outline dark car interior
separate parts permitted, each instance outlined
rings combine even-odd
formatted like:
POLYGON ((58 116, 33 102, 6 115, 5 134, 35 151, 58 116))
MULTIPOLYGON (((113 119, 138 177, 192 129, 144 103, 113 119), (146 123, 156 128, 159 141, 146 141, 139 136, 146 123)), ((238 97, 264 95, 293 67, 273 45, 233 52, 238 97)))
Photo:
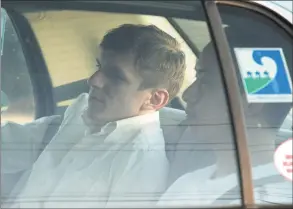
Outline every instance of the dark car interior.
MULTIPOLYGON (((5 52, 2 57, 1 69, 1 100, 5 97, 7 101, 7 106, 16 102, 25 109, 30 117, 37 118, 56 114, 62 116, 69 104, 61 105, 58 104, 65 101, 74 99, 79 95, 89 90, 86 80, 84 78, 68 83, 53 87, 54 79, 50 73, 37 36, 35 35, 30 23, 22 14, 28 12, 36 12, 48 10, 64 10, 68 9, 77 10, 99 10, 110 13, 117 12, 133 12, 141 14, 151 14, 163 16, 166 15, 168 21, 186 42, 197 58, 202 49, 207 43, 207 41, 201 41, 196 39, 198 31, 197 25, 182 21, 172 16, 191 19, 201 22, 206 22, 206 16, 204 11, 194 9, 197 3, 190 3, 190 7, 175 2, 170 8, 160 9, 160 7, 146 6, 144 11, 139 5, 122 5, 114 11, 110 3, 102 3, 94 7, 88 2, 81 7, 79 3, 65 4, 67 3, 53 4, 48 3, 40 4, 10 4, 6 2, 5 6, 13 24, 7 24, 5 27, 5 42, 4 46, 5 52), (14 32, 13 25, 17 25, 18 29, 14 32), (20 60, 16 62, 11 62, 12 59, 20 60), (19 41, 15 41, 18 35, 19 41), (13 82, 14 88, 11 87, 13 82)), ((219 9, 224 27, 228 27, 240 34, 238 36, 247 39, 247 36, 255 40, 261 40, 265 45, 253 46, 256 47, 275 47, 282 48, 289 66, 291 77, 292 79, 292 47, 288 45, 290 41, 287 34, 275 33, 274 32, 278 26, 267 23, 266 18, 261 18, 253 12, 240 8, 234 8, 230 6, 219 5, 219 9), (270 34, 265 41, 263 34, 270 34), (247 32, 247 28, 255 28, 247 32), (261 21, 254 21, 255 17, 261 21), (276 41, 272 42, 272 40, 282 40, 276 41)), ((166 152, 170 163, 174 169, 169 173, 177 173, 169 175, 179 176, 200 168, 213 164, 216 158, 211 154, 207 157, 202 159, 199 163, 191 165, 187 168, 180 165, 185 163, 184 159, 194 160, 195 156, 199 156, 203 154, 197 150, 192 150, 183 156, 175 155, 180 144, 185 142, 180 141, 182 134, 187 127, 180 123, 186 119, 185 109, 186 105, 182 98, 182 93, 169 102, 168 106, 160 110, 160 119, 166 142, 166 152)), ((56 123, 48 128, 44 140, 49 142, 58 127, 58 120, 56 123)), ((19 178, 19 175, 11 178, 10 182, 16 182, 15 178, 19 178)), ((169 181, 169 187, 176 180, 174 179, 169 181)), ((12 186, 7 184, 7 190, 11 190, 12 186)), ((230 122, 229 129, 234 125, 230 122)), ((208 109, 202 111, 208 114, 208 109)), ((42 19, 41 12, 38 18, 42 19)), ((219 60, 217 55, 214 60, 219 60)), ((270 111, 274 110, 273 104, 270 111)), ((160 6, 164 8, 164 2, 160 6)), ((64 76, 71 72, 65 72, 64 76)), ((276 181, 281 181, 278 177, 276 181)), ((219 72, 222 68, 219 66, 219 72)))

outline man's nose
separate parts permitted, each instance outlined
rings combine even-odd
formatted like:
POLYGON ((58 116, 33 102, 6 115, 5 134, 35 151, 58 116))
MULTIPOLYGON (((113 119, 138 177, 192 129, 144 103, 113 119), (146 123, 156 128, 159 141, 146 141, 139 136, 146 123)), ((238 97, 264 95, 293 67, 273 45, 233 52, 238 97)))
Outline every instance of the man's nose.
POLYGON ((99 88, 103 88, 103 87, 105 83, 105 77, 101 71, 96 71, 88 80, 88 85, 91 86, 97 87, 99 88))

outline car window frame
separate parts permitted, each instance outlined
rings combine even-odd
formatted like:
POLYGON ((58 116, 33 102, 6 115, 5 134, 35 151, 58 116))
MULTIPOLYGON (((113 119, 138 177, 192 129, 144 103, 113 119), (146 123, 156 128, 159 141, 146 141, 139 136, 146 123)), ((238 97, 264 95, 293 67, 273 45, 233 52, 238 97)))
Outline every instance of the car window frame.
MULTIPOLYGON (((254 188, 253 186, 252 171, 250 158, 247 152, 249 152, 247 145, 247 136, 246 131, 244 129, 245 137, 242 141, 237 137, 234 139, 238 142, 235 144, 242 148, 237 150, 239 155, 240 161, 244 164, 240 164, 238 168, 244 171, 248 171, 239 176, 243 178, 241 182, 246 184, 242 184, 243 200, 243 205, 249 208, 251 207, 258 208, 278 208, 278 206, 264 206, 256 205, 253 195, 254 188), (246 147, 244 147, 245 151, 243 151, 243 147, 244 143, 243 140, 245 140, 246 147), (244 162, 240 160, 243 158, 244 162), (250 168, 246 166, 249 164, 250 168), (241 145, 242 142, 242 147, 241 145)), ((285 18, 276 12, 262 5, 252 1, 235 1, 219 0, 215 2, 218 5, 229 5, 227 6, 237 7, 249 10, 263 16, 263 17, 268 19, 274 22, 290 36, 293 37, 293 33, 292 24, 285 18)), ((289 208, 293 205, 281 205, 282 209, 285 206, 289 208)), ((233 61, 232 64, 233 68, 235 69, 235 65, 233 61)), ((245 115, 241 114, 239 119, 245 115)), ((246 125, 244 122, 244 127, 246 130, 246 125)), ((224 35, 226 40, 227 40, 226 34, 224 35)), ((227 61, 227 57, 225 59, 221 59, 227 61)), ((227 78, 225 75, 224 77, 226 80, 227 78)), ((219 42, 218 45, 222 45, 219 42)), ((228 60, 230 63, 230 57, 228 60)), ((246 122, 244 119, 242 121, 246 122)), ((232 104, 232 106, 236 103, 232 104)), ((223 52, 223 50, 220 51, 223 52)), ((225 67, 224 70, 225 73, 225 67)))
POLYGON ((221 75, 223 80, 223 84, 227 98, 227 103, 230 114, 232 125, 233 135, 233 139, 235 144, 236 156, 236 160, 238 164, 238 176, 240 185, 241 197, 241 201, 243 206, 253 206, 254 204, 253 188, 251 166, 247 141, 247 135, 245 125, 244 113, 241 101, 241 97, 238 83, 235 70, 236 68, 233 62, 231 53, 230 53, 228 41, 223 29, 220 14, 218 10, 215 2, 209 1, 205 1, 204 5, 205 7, 206 14, 209 20, 208 24, 211 36, 214 41, 213 42, 220 67, 221 71, 221 75))
POLYGON ((22 51, 25 59, 32 86, 34 98, 35 108, 35 119, 40 118, 45 116, 49 116, 53 114, 55 109, 52 90, 52 85, 48 70, 39 45, 37 40, 33 33, 32 29, 27 21, 23 16, 12 9, 2 6, 3 9, 5 9, 7 15, 10 19, 16 33, 21 46, 22 51))
MULTIPOLYGON (((237 8, 246 9, 253 12, 258 14, 264 16, 264 18, 271 20, 276 23, 279 27, 281 29, 289 30, 289 34, 292 30, 290 28, 291 23, 286 19, 280 16, 280 15, 273 11, 271 11, 267 8, 254 2, 247 2, 245 3, 237 1, 228 1, 225 0, 221 1, 217 1, 217 6, 226 5, 237 8)), ((177 31, 181 31, 185 34, 188 32, 184 30, 172 19, 174 18, 170 18, 177 31)), ((250 204, 254 203, 254 201, 249 201, 251 202, 250 204)), ((195 48, 194 51, 197 51, 197 48, 195 48)), ((190 41, 186 42, 190 44, 190 41)), ((251 192, 247 193, 251 195, 251 192)), ((242 145, 238 146, 240 147, 241 146, 242 148, 242 145)), ((247 159, 246 157, 243 159, 247 159)), ((223 51, 224 50, 220 51, 223 52, 223 51)), ((249 190, 250 189, 246 190, 249 191, 249 190)), ((291 35, 290 33, 289 36, 291 35)))
MULTIPOLYGON (((190 7, 185 7, 181 8, 179 7, 179 12, 177 12, 178 8, 173 8, 175 7, 171 5, 171 7, 166 16, 173 16, 181 18, 193 19, 193 14, 195 13, 195 9, 191 8, 190 13, 187 12, 190 7), (184 12, 184 9, 188 9, 186 10, 184 12)), ((45 2, 40 3, 34 2, 34 6, 38 8, 50 8, 50 6, 57 7, 65 8, 69 7, 70 9, 74 8, 79 10, 84 8, 77 4, 79 2, 73 2, 76 4, 70 4, 70 5, 63 2, 58 2, 58 4, 54 4, 53 0, 50 5, 50 2, 45 2)), ((202 7, 205 11, 204 12, 206 15, 206 22, 207 20, 209 26, 211 23, 212 19, 207 11, 209 11, 212 9, 208 6, 210 5, 216 9, 216 5, 213 1, 205 2, 205 4, 202 0, 202 7)), ((16 29, 19 25, 19 22, 25 22, 23 17, 12 9, 13 10, 9 10, 9 7, 13 6, 12 0, 11 2, 7 2, 8 9, 5 10, 9 13, 15 14, 11 17, 17 16, 12 20, 16 19, 15 24, 16 29)), ((95 2, 94 4, 88 3, 90 4, 81 4, 86 7, 86 10, 103 11, 105 11, 104 8, 99 7, 100 5, 99 3, 95 2), (98 5, 98 8, 96 8, 97 6, 98 5)), ((154 5, 151 6, 152 11, 143 10, 143 12, 138 11, 134 9, 135 10, 133 12, 128 10, 127 12, 130 13, 139 13, 139 14, 143 13, 155 15, 156 15, 158 12, 160 16, 165 16, 164 14, 157 11, 155 10, 154 12, 154 5)), ((22 2, 18 2, 18 6, 29 6, 28 4, 24 5, 22 2)), ((34 36, 34 35, 29 25, 27 25, 26 29, 30 28, 31 35, 34 36)), ((212 39, 215 44, 216 50, 217 48, 217 43, 213 37, 212 38, 212 39)), ((241 163, 240 165, 237 161, 237 165, 240 171, 243 169, 240 169, 241 163)), ((216 14, 216 19, 219 20, 220 18, 219 14, 216 14)), ((102 6, 103 4, 107 6, 110 3, 108 3, 102 2, 102 6)), ((131 1, 126 3, 127 6, 131 5, 131 1)), ((213 32, 210 27, 210 31, 212 36, 213 36, 213 32)), ((141 9, 141 6, 137 1, 136 3, 141 9)), ((233 120, 232 123, 232 128, 235 127, 233 120)), ((236 155, 238 155, 238 152, 236 147, 236 155)), ((246 199, 243 195, 242 193, 242 199, 246 199)), ((41 55, 41 51, 39 51, 38 55, 41 55)), ((241 181, 242 182, 241 187, 241 189, 244 183, 241 181)), ((222 31, 222 35, 224 38, 224 34, 222 31)), ((239 173, 240 175, 240 181, 241 179, 241 173, 239 173)), ((18 29, 19 31, 23 31, 23 27, 22 30, 18 29)), ((212 11, 213 14, 216 11, 212 11)), ((38 50, 40 50, 40 47, 38 47, 38 50)), ((124 10, 123 6, 121 9, 124 10)), ((215 24, 218 25, 217 21, 215 24)), ((223 54, 226 52, 224 51, 221 52, 225 52, 221 54, 223 54)), ((137 6, 135 4, 134 8, 137 6)), ((115 12, 120 12, 116 10, 115 12)), ((48 74, 48 70, 46 69, 46 70, 48 74)), ((122 12, 126 12, 124 11, 119 11, 122 12)), ((128 9, 130 8, 126 8, 126 10, 128 9)), ((221 71, 223 70, 221 67, 221 71)), ((217 34, 218 32, 214 33, 217 34)), ((214 36, 217 37, 217 35, 214 36)), ((237 86, 236 83, 235 86, 237 86)), ((230 103, 230 101, 227 102, 230 103)), ((241 106, 240 109, 241 111, 241 106)))
MULTIPOLYGON (((36 98, 37 111, 36 112, 37 118, 55 113, 54 112, 53 89, 49 74, 39 45, 29 24, 25 22, 25 18, 15 11, 15 7, 38 8, 61 8, 94 11, 117 12, 166 16, 193 19, 195 10, 192 6, 192 2, 162 3, 158 2, 150 4, 127 1, 122 3, 117 1, 109 2, 103 1, 95 2, 91 1, 57 2, 52 1, 40 2, 31 2, 4 0, 2 6, 12 20, 21 42, 26 60, 28 60, 28 67, 30 76, 33 76, 33 69, 39 69, 41 74, 45 75, 46 88, 43 82, 39 83, 38 79, 31 77, 36 98), (48 96, 47 100, 44 102, 40 92, 46 92, 48 96), (33 57, 32 54, 37 54, 37 57, 33 57), (116 8, 115 5, 121 6, 116 8)), ((201 0, 212 40, 215 47, 217 56, 219 60, 222 77, 224 81, 225 91, 228 97, 228 102, 236 148, 237 162, 237 166, 239 170, 240 185, 242 192, 242 206, 229 208, 237 208, 250 207, 254 205, 253 191, 251 171, 251 164, 249 158, 249 154, 246 137, 246 127, 244 121, 244 115, 240 100, 239 88, 236 77, 233 71, 235 69, 230 52, 229 53, 227 39, 224 32, 221 28, 221 18, 217 8, 217 4, 232 4, 250 9, 260 13, 275 20, 287 30, 291 30, 289 25, 285 23, 283 19, 276 13, 270 14, 271 11, 252 2, 246 2, 216 1, 218 2, 201 0), (229 73, 233 74, 229 78, 229 73)), ((192 44, 185 42, 190 46, 192 44)))

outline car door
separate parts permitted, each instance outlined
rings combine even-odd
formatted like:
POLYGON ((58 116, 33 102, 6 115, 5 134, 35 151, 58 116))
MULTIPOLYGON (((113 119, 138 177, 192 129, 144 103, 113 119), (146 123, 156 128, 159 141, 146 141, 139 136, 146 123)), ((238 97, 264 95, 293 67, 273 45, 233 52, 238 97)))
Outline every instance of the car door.
MULTIPOLYGON (((245 124, 247 136, 246 140, 248 144, 248 148, 251 162, 254 194, 254 200, 256 205, 285 204, 292 205, 292 157, 292 150, 290 147, 290 141, 292 142, 292 48, 292 26, 290 30, 291 23, 284 18, 278 19, 276 14, 268 10, 261 10, 261 8, 245 5, 236 5, 223 2, 223 4, 219 3, 218 7, 223 23, 229 26, 225 31, 226 36, 229 43, 236 69, 240 73, 242 78, 238 82, 240 89, 244 86, 245 90, 241 92, 242 104, 244 111, 245 124), (267 71, 270 71, 269 82, 259 86, 252 90, 250 81, 256 82, 266 78, 267 71), (264 156, 271 162, 271 169, 267 166, 260 167, 256 166, 264 156), (253 54, 253 59, 256 65, 246 56, 247 52, 253 54), (285 155, 288 154, 288 159, 281 157, 281 162, 277 160, 279 155, 285 155), (284 71, 284 80, 275 83, 284 71), (271 53, 279 54, 280 59, 269 55, 271 53), (279 150, 287 146, 289 151, 284 150, 279 154, 279 150), (260 78, 253 77, 260 72, 260 78), (250 72, 255 73, 252 77, 249 76, 250 72), (267 173, 260 178, 261 173, 267 173), (285 168, 288 160, 288 169, 285 168), (275 191, 270 194, 268 190, 275 191), (283 142, 285 146, 280 146, 283 142)), ((284 9, 284 13, 288 14, 288 10, 284 9)))
MULTIPOLYGON (((252 170, 254 189, 254 193, 248 191, 248 196, 254 199, 257 205, 269 205, 274 203, 285 204, 292 204, 292 192, 291 183, 284 173, 277 171, 278 165, 259 168, 263 171, 256 168, 257 161, 266 153, 271 153, 264 157, 273 163, 277 155, 272 154, 277 151, 279 145, 283 142, 289 142, 292 135, 292 112, 291 108, 292 98, 291 92, 292 56, 292 45, 289 44, 292 38, 290 30, 287 30, 286 24, 291 24, 285 20, 279 23, 275 16, 266 11, 259 10, 259 7, 252 7, 256 4, 244 4, 232 2, 218 1, 218 8, 222 19, 222 23, 228 42, 229 50, 233 56, 232 60, 236 68, 235 70, 241 98, 242 108, 244 111, 245 122, 248 146, 248 150, 251 160, 250 165, 252 170), (247 85, 240 78, 241 67, 253 69, 255 67, 249 66, 250 58, 243 55, 236 57, 234 50, 244 50, 244 48, 251 50, 261 49, 267 51, 274 49, 284 51, 284 56, 283 60, 287 77, 285 83, 287 83, 288 89, 287 99, 281 99, 285 94, 280 94, 280 98, 273 101, 267 101, 261 100, 247 103, 246 97, 250 94, 244 91, 243 86, 247 85), (260 189, 260 183, 272 188, 283 190, 282 194, 275 190, 274 194, 268 194, 265 188, 260 189), (262 130, 263 142, 252 133, 257 129, 262 130), (266 125, 260 125, 264 122, 260 122, 265 116, 267 121, 266 125), (267 176, 259 177, 259 173, 266 173, 267 176), (287 187, 277 187, 285 183, 287 187), (252 120, 252 115, 259 115, 252 120), (240 65, 243 58, 243 66, 240 65), (271 29, 274 33, 267 31, 271 29), (263 145, 262 149, 255 148, 260 147, 263 145), (272 37, 273 33, 277 37, 272 37), (290 193, 283 193, 286 191, 290 193)), ((173 18, 172 20, 179 29, 184 32, 191 42, 198 46, 205 45, 208 41, 205 35, 208 31, 189 21, 173 18)), ((275 63, 267 63, 265 69, 269 69, 275 63)), ((230 198, 232 190, 222 197, 230 198)), ((240 141, 238 146, 243 150, 244 145, 240 141)), ((199 47, 200 52, 205 47, 199 47)), ((235 120, 240 124, 239 118, 235 120)), ((249 160, 245 156, 243 160, 249 160)), ((237 151, 241 156, 241 151, 237 151)), ((226 75, 231 79, 230 75, 226 75)), ((242 170, 244 166, 242 163, 242 170)), ((292 174, 286 173, 290 176, 292 174)))
MULTIPOLYGON (((219 100, 211 91, 205 94, 209 102, 202 110, 203 120, 196 124, 188 124, 201 127, 196 131, 204 133, 210 140, 197 141, 193 140, 181 141, 178 136, 172 137, 165 135, 167 155, 171 156, 169 160, 173 171, 170 175, 170 183, 166 189, 166 194, 159 194, 160 207, 220 207, 248 208, 254 205, 268 207, 272 201, 272 196, 261 197, 266 203, 257 201, 260 197, 255 194, 260 189, 252 184, 260 184, 253 177, 258 174, 254 172, 252 164, 255 158, 251 157, 253 147, 249 143, 248 128, 255 127, 245 121, 246 112, 242 98, 247 96, 240 91, 243 85, 242 81, 238 80, 236 74, 239 64, 234 56, 235 51, 230 51, 231 43, 230 37, 223 28, 230 27, 242 34, 247 34, 247 37, 262 37, 267 35, 269 39, 279 40, 275 46, 259 45, 250 45, 241 48, 267 48, 271 47, 283 49, 288 63, 289 79, 292 74, 292 62, 289 58, 292 52, 288 40, 292 39, 292 30, 288 29, 287 23, 269 10, 250 3, 235 2, 230 4, 225 1, 191 2, 186 1, 178 2, 151 1, 141 2, 135 1, 115 2, 83 1, 65 2, 50 1, 44 2, 30 2, 4 1, 3 6, 8 15, 5 26, 1 70, 1 100, 8 97, 8 103, 1 105, 1 123, 6 122, 26 123, 38 118, 58 114, 63 114, 65 110, 79 94, 88 91, 86 80, 95 70, 95 59, 98 52, 97 46, 104 33, 116 26, 124 23, 143 24, 154 24, 178 39, 182 43, 187 59, 187 69, 183 88, 177 96, 177 100, 169 105, 172 109, 186 109, 186 103, 182 96, 185 91, 197 79, 194 67, 204 47, 208 44, 212 45, 215 69, 198 88, 203 90, 206 85, 217 84, 222 96, 219 100), (215 147, 225 154, 231 156, 226 163, 231 165, 233 177, 230 195, 217 189, 215 185, 226 186, 220 180, 210 183, 205 169, 215 163, 214 154, 215 147), (182 187, 187 184, 196 186, 188 193, 182 193, 182 187), (262 34, 265 21, 268 21, 266 31, 278 31, 275 35, 268 33, 262 34), (174 184, 178 185, 177 193, 170 195, 168 191, 174 184), (191 171, 197 174, 184 181, 176 181, 186 177, 191 171), (211 104, 219 104, 215 110, 211 104), (202 175, 194 171, 205 171, 202 175), (255 14, 255 21, 249 16, 255 14), (202 189, 210 190, 197 190, 197 186, 202 189), (206 135, 207 131, 214 135, 206 135), (251 29, 252 23, 256 29, 251 29)), ((167 121, 162 127, 163 131, 176 128, 177 124, 168 127, 169 117, 167 121)), ((289 205, 288 200, 293 195, 289 192, 280 202, 289 205)), ((277 112, 283 107, 272 107, 266 114, 277 112)), ((7 196, 11 191, 11 187, 7 185, 7 196)), ((16 183, 18 179, 11 179, 10 184, 16 183)), ((280 195, 279 189, 273 194, 280 195)), ((281 127, 280 134, 285 133, 281 127)), ((277 100, 277 103, 288 104, 277 100)), ((280 122, 287 124, 288 120, 280 122)), ((281 183, 287 181, 281 178, 281 183)), ((170 111, 166 115, 172 115, 170 111)), ((134 198, 127 201, 135 201, 134 198)), ((179 116, 174 113, 174 117, 179 116)))

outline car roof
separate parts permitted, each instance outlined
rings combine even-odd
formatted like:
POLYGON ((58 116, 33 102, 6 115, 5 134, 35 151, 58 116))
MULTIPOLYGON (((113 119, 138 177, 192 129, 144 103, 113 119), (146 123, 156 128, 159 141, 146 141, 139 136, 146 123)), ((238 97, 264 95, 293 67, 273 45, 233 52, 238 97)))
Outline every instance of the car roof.
POLYGON ((284 18, 289 22, 292 24, 293 24, 292 15, 293 11, 292 10, 293 2, 291 1, 264 1, 254 0, 253 2, 257 4, 261 5, 277 13, 284 18))

